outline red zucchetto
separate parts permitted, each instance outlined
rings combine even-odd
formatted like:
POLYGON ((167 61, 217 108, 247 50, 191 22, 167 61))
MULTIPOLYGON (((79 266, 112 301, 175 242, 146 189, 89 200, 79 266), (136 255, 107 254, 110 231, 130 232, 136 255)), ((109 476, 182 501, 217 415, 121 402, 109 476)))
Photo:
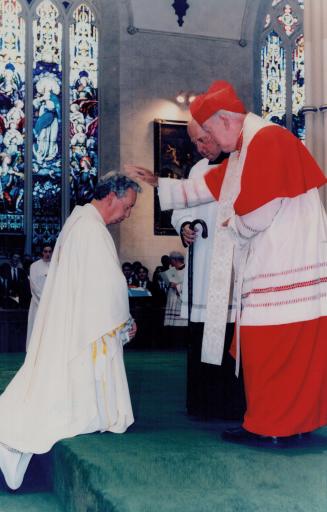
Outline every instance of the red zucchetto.
POLYGON ((207 92, 196 97, 190 106, 190 111, 193 118, 201 125, 214 114, 220 110, 225 110, 238 113, 245 113, 246 111, 244 105, 236 93, 232 85, 226 81, 221 80, 213 82, 207 92))

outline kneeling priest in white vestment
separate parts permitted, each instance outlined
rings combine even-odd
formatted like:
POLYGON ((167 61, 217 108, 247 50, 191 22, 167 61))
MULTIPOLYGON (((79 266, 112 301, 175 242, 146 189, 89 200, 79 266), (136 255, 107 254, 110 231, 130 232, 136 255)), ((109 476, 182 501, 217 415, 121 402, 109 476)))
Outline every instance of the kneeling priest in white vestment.
POLYGON ((24 364, 0 397, 0 466, 8 486, 13 489, 19 488, 32 455, 48 452, 58 440, 93 431, 123 433, 134 421, 123 358, 123 345, 136 333, 136 325, 130 316, 126 281, 121 269, 114 243, 106 225, 120 222, 129 217, 140 187, 130 179, 116 172, 111 172, 100 179, 92 202, 83 206, 76 206, 63 228, 56 244, 36 317, 28 351, 24 364))

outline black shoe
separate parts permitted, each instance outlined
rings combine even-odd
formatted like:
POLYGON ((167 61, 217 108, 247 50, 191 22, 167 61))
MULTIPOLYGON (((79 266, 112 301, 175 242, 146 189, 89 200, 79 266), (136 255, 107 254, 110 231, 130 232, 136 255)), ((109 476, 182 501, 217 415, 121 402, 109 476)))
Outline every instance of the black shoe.
POLYGON ((250 444, 258 446, 266 446, 279 447, 282 443, 281 438, 273 436, 265 436, 249 432, 240 426, 241 427, 237 427, 226 429, 222 434, 222 438, 227 441, 232 442, 239 443, 250 444))

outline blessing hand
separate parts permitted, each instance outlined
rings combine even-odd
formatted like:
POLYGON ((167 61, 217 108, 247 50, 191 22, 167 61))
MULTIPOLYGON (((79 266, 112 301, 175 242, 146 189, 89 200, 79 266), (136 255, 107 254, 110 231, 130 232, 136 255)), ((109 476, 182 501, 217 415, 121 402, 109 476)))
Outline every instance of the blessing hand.
POLYGON ((158 177, 154 175, 151 171, 143 167, 134 165, 132 164, 125 164, 124 167, 124 173, 131 179, 136 181, 141 180, 150 185, 154 187, 158 186, 158 177))

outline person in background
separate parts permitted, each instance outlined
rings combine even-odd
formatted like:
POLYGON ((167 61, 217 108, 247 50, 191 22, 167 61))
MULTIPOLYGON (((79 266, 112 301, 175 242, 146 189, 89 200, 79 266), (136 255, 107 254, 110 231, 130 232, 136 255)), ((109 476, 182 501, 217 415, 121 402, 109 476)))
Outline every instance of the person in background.
POLYGON ((132 264, 133 276, 135 279, 135 275, 136 276, 139 269, 142 265, 143 264, 139 261, 134 261, 132 264))
POLYGON ((6 291, 5 282, 0 273, 0 308, 5 309, 6 305, 6 291))
POLYGON ((168 286, 167 282, 162 278, 161 273, 169 269, 170 265, 170 259, 168 255, 162 255, 161 260, 161 264, 156 267, 152 277, 153 310, 153 314, 154 324, 156 327, 156 346, 159 348, 165 346, 165 333, 163 328, 165 312, 165 308, 167 299, 168 286))
POLYGON ((129 286, 133 286, 134 284, 134 277, 132 264, 129 262, 124 262, 122 265, 122 271, 126 279, 127 285, 129 286))
POLYGON ((0 272, 4 288, 5 297, 4 301, 5 307, 9 309, 26 308, 28 307, 30 298, 28 277, 22 266, 20 253, 13 253, 10 258, 10 262, 1 265, 0 272))
POLYGON ((140 266, 142 267, 139 267, 135 276, 134 277, 134 283, 136 287, 147 289, 152 295, 152 284, 149 278, 149 273, 148 269, 144 266, 140 266))
POLYGON ((32 296, 29 309, 28 320, 27 334, 26 345, 26 352, 28 349, 29 343, 34 323, 35 318, 40 300, 43 288, 46 280, 53 250, 49 244, 44 244, 42 251, 42 255, 40 259, 31 264, 30 269, 30 275, 29 279, 31 292, 32 296))
POLYGON ((30 272, 30 267, 31 265, 34 261, 33 257, 29 254, 24 254, 22 264, 22 266, 28 276, 29 276, 30 272))
POLYGON ((153 287, 154 297, 158 305, 165 306, 166 302, 167 294, 168 289, 166 281, 162 278, 161 273, 169 269, 170 265, 170 259, 168 255, 163 255, 161 258, 161 265, 157 266, 154 271, 152 278, 152 283, 153 287))
MULTIPOLYGON (((221 366, 207 364, 201 362, 202 341, 207 310, 207 300, 214 238, 218 214, 221 207, 218 201, 173 211, 171 222, 177 232, 181 237, 184 244, 188 246, 193 245, 192 303, 188 341, 187 390, 187 410, 189 414, 205 418, 242 419, 245 409, 245 400, 242 374, 238 379, 235 375, 233 358, 229 353, 233 337, 235 316, 235 306, 231 297, 227 322, 223 360, 221 366), (190 228, 190 223, 198 218, 206 223, 208 234, 208 238, 202 238, 201 227, 197 226, 195 231, 190 228)), ((230 155, 221 151, 220 146, 193 118, 188 125, 188 134, 197 151, 204 157, 191 168, 189 179, 196 177, 204 176, 209 170, 221 165, 230 155)), ((189 277, 188 266, 189 260, 187 256, 183 285, 181 314, 182 318, 188 318, 188 284, 189 277)))
MULTIPOLYGON (((193 296, 188 343, 187 384, 187 410, 189 414, 203 418, 242 419, 245 409, 245 400, 242 369, 237 379, 234 369, 234 361, 229 352, 233 337, 236 308, 232 286, 226 302, 226 321, 221 324, 221 334, 224 338, 224 347, 218 364, 207 364, 211 361, 202 360, 204 329, 207 320, 208 302, 208 292, 212 265, 219 255, 226 251, 226 240, 216 244, 215 234, 220 225, 226 206, 224 202, 209 202, 192 206, 192 200, 183 209, 179 208, 184 201, 180 199, 178 208, 173 211, 171 222, 187 246, 193 245, 193 296), (203 240, 201 233, 190 229, 190 223, 197 219, 205 220, 209 236, 203 240)), ((132 176, 139 177, 151 185, 157 187, 161 205, 169 202, 168 208, 175 208, 174 199, 179 199, 180 189, 197 179, 200 184, 199 191, 203 188, 201 181, 210 170, 215 169, 218 181, 223 176, 228 162, 229 154, 222 151, 221 146, 210 134, 203 130, 198 122, 193 119, 188 123, 188 133, 197 150, 204 158, 194 165, 187 180, 162 179, 145 169, 127 165, 124 171, 132 176)), ((181 316, 188 319, 188 257, 184 275, 181 316)), ((190 108, 192 114, 193 101, 190 108)), ((198 192, 194 194, 196 200, 198 192)), ((218 333, 213 332, 213 337, 218 333)))
POLYGON ((171 267, 160 274, 167 284, 168 288, 167 299, 165 310, 164 326, 169 328, 169 333, 167 336, 173 346, 185 346, 185 328, 188 323, 187 319, 181 318, 181 309, 182 301, 181 299, 185 265, 184 260, 184 255, 177 251, 173 251, 169 254, 171 267))

